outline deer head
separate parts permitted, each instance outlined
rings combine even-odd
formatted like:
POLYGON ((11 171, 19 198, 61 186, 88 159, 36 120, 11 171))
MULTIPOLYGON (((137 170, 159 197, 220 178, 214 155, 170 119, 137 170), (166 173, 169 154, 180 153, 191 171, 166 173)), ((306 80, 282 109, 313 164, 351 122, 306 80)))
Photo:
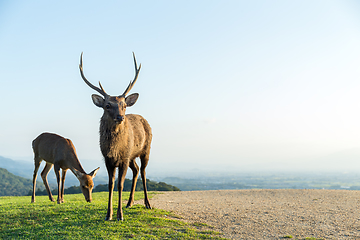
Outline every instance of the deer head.
POLYGON ((80 188, 87 202, 91 202, 92 200, 92 191, 94 186, 93 179, 96 175, 96 174, 99 169, 99 166, 98 168, 94 170, 90 173, 88 174, 82 173, 79 171, 75 169, 73 169, 76 177, 77 177, 80 183, 80 188))
POLYGON ((84 75, 83 71, 83 67, 82 60, 83 53, 81 53, 80 63, 79 66, 81 75, 83 79, 88 86, 101 94, 102 96, 97 95, 93 93, 92 98, 93 102, 96 106, 104 109, 104 116, 110 121, 116 124, 121 124, 125 118, 125 112, 127 107, 134 105, 138 98, 139 94, 135 93, 128 96, 126 96, 130 91, 134 85, 138 77, 139 72, 141 68, 141 63, 138 68, 134 52, 133 55, 135 67, 135 76, 133 80, 129 84, 124 93, 118 96, 111 96, 106 93, 100 82, 99 83, 100 88, 93 85, 88 81, 84 75))

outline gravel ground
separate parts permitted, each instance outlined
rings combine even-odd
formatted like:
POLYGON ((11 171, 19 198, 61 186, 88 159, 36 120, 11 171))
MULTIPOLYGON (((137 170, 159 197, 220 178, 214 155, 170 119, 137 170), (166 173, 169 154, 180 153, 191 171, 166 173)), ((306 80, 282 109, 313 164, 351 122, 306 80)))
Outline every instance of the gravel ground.
POLYGON ((282 239, 286 236, 291 236, 295 239, 303 239, 311 237, 322 239, 360 239, 360 191, 338 190, 217 190, 213 191, 197 191, 163 192, 155 196, 150 200, 153 207, 171 211, 187 221, 205 223, 214 227, 213 230, 223 233, 223 237, 234 239, 282 239))

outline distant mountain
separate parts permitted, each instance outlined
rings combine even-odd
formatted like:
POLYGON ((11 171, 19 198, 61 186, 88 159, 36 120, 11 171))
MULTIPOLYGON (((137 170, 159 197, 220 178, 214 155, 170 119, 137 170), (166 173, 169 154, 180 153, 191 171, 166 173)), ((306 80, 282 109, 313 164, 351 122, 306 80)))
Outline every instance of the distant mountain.
POLYGON ((7 170, 3 168, 0 168, 0 180, 1 178, 0 185, 0 196, 22 196, 28 194, 29 191, 32 190, 32 180, 17 176, 11 173, 7 170))
MULTIPOLYGON (((32 182, 34 167, 34 165, 28 162, 22 161, 17 161, 0 156, 0 196, 19 196, 28 195, 31 190, 32 192, 32 182)), ((69 188, 64 190, 67 193, 74 193, 81 192, 79 186, 79 182, 73 174, 67 174, 64 186, 69 188)), ((179 189, 175 187, 159 181, 159 183, 148 180, 147 185, 149 191, 178 191, 179 189)), ((44 185, 41 180, 40 174, 44 164, 38 170, 37 194, 43 195, 41 194, 48 195, 44 189, 44 185)), ((55 174, 52 170, 48 176, 49 185, 51 189, 56 190, 57 186, 55 174)), ((97 182, 103 183, 107 182, 107 176, 98 176, 95 180, 97 182)), ((105 185, 99 184, 97 191, 102 191, 103 188, 107 191, 108 187, 105 185)), ((138 181, 137 190, 141 190, 142 188, 141 180, 138 181)), ((126 179, 126 184, 130 190, 131 180, 126 179)))
MULTIPOLYGON (((9 158, 7 158, 0 156, 0 168, 2 168, 6 169, 11 173, 18 176, 25 178, 32 179, 33 177, 34 168, 34 164, 29 162, 23 161, 16 161, 9 158)), ((65 182, 65 186, 70 186, 77 185, 79 184, 77 179, 76 178, 73 174, 67 174, 65 182)), ((58 185, 57 184, 56 177, 54 172, 52 169, 48 175, 48 181, 50 186, 58 185)), ((43 161, 38 171, 38 179, 40 179, 40 187, 44 186, 41 180, 40 174, 43 169, 45 165, 43 161)))
MULTIPOLYGON (((146 180, 147 190, 150 191, 179 191, 181 190, 177 187, 172 185, 170 185, 164 182, 156 182, 148 179, 146 180)), ((93 192, 97 192, 108 191, 108 184, 98 184, 93 190, 93 192)), ((133 180, 127 179, 126 180, 125 178, 123 191, 131 191, 132 181, 133 180)), ((142 180, 143 179, 139 178, 136 185, 135 190, 136 191, 143 191, 143 185, 142 180)), ((114 190, 117 191, 117 186, 118 182, 116 179, 114 186, 114 190)))
POLYGON ((16 175, 26 178, 30 178, 32 179, 34 169, 34 165, 35 164, 24 161, 15 161, 9 158, 7 158, 0 156, 0 168, 4 168, 8 170, 10 172, 16 175))
MULTIPOLYGON (((150 191, 180 191, 180 189, 175 186, 170 185, 163 182, 157 182, 147 179, 147 190, 150 191)), ((73 187, 65 188, 64 190, 64 194, 74 194, 81 193, 81 191, 80 186, 71 186, 73 187)), ((93 190, 93 192, 107 192, 108 190, 108 184, 98 184, 93 190)), ((132 181, 133 180, 127 179, 125 179, 123 192, 124 191, 131 191, 132 181)), ((137 182, 136 189, 134 190, 139 191, 143 191, 143 187, 141 178, 139 178, 137 182)), ((48 194, 45 189, 41 190, 37 188, 36 195, 48 195, 48 194)), ((55 188, 51 191, 53 195, 57 195, 57 188, 55 188)), ((117 191, 117 179, 114 185, 114 190, 117 191)), ((31 195, 32 192, 29 192, 28 195, 31 195)))

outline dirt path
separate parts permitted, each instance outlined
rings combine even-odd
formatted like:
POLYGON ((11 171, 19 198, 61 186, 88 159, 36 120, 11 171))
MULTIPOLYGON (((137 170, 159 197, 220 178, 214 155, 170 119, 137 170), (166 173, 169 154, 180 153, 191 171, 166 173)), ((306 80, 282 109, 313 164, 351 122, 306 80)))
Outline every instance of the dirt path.
POLYGON ((224 237, 234 239, 282 239, 290 235, 297 239, 303 239, 310 237, 329 239, 360 239, 360 191, 336 190, 218 190, 216 191, 197 191, 163 192, 150 200, 153 207, 172 211, 182 217, 185 221, 205 223, 214 227, 214 230, 221 232, 224 237))

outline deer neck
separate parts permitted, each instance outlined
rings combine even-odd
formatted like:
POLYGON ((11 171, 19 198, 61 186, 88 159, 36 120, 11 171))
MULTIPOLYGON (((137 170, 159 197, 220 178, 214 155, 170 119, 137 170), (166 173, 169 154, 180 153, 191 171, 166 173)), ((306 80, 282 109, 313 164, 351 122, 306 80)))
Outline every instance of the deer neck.
POLYGON ((124 120, 120 123, 116 123, 111 119, 108 117, 103 115, 101 119, 100 128, 100 135, 105 134, 112 137, 115 135, 125 135, 128 130, 128 125, 129 123, 127 117, 125 116, 124 120))
POLYGON ((69 169, 73 172, 75 176, 77 176, 76 171, 81 173, 86 174, 85 170, 84 170, 79 161, 75 162, 74 162, 70 165, 69 169))

